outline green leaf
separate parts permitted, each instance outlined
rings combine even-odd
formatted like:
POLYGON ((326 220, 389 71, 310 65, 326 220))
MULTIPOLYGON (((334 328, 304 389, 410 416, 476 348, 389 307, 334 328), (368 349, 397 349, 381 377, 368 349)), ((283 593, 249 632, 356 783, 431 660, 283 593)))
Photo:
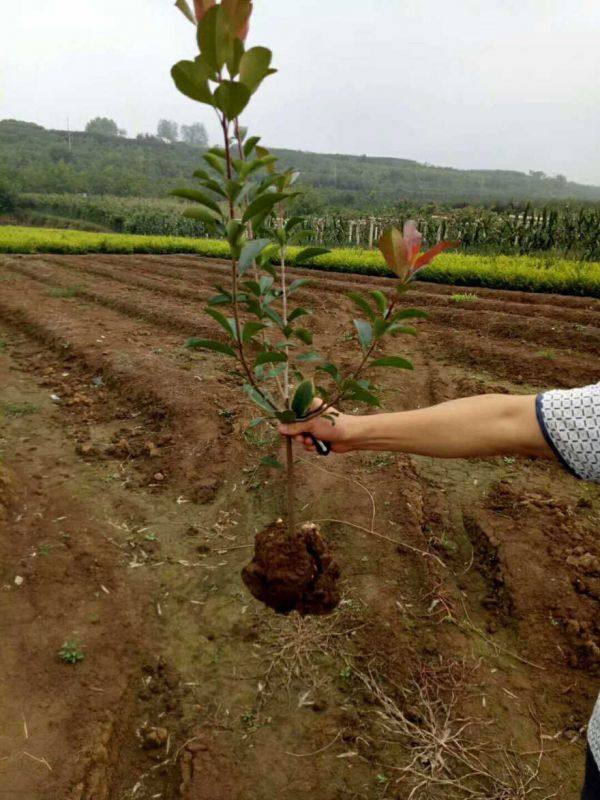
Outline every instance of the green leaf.
MULTIPOLYGON (((231 48, 227 60, 227 67, 231 78, 238 76, 241 58, 244 52, 244 44, 240 39, 234 36, 232 40, 231 48)), ((242 141, 248 129, 244 129, 244 134, 240 136, 242 141)))
POLYGON ((242 333, 242 342, 246 343, 250 341, 257 333, 266 328, 264 324, 257 322, 252 321, 245 323, 242 333))
POLYGON ((183 94, 199 102, 213 106, 214 100, 208 84, 208 73, 205 67, 201 62, 185 60, 181 60, 172 67, 171 74, 174 82, 178 90, 183 94))
POLYGON ((246 232, 246 227, 238 219, 231 219, 225 227, 226 237, 231 250, 231 256, 235 259, 239 259, 244 236, 246 232))
POLYGON ((402 319, 415 318, 421 318, 426 319, 428 315, 423 310, 408 308, 410 309, 404 309, 394 313, 390 318, 390 321, 395 322, 402 319))
POLYGON ((376 338, 379 338, 385 334, 387 330, 391 327, 392 323, 390 323, 387 319, 383 318, 377 318, 374 322, 374 334, 376 338))
POLYGON ((373 331, 369 322, 361 319, 355 319, 354 324, 357 330, 360 343, 365 351, 369 348, 373 340, 373 331))
POLYGON ((218 294, 220 295, 215 295, 211 297, 208 301, 208 306, 223 305, 230 304, 232 300, 232 295, 228 294, 218 294))
POLYGON ((184 15, 189 21, 196 25, 196 19, 189 6, 186 0, 176 0, 175 5, 184 15))
POLYGON ((345 384, 344 391, 344 396, 366 403, 372 406, 379 406, 380 402, 378 398, 362 386, 361 386, 359 382, 354 380, 350 380, 345 384))
POLYGON ((360 294, 353 291, 346 294, 355 304, 358 308, 362 311, 371 319, 375 319, 375 313, 373 309, 367 299, 360 294))
POLYGON ((242 249, 238 263, 238 275, 243 276, 263 249, 270 244, 270 240, 263 238, 261 239, 255 239, 246 243, 242 249))
POLYGON ((296 361, 305 362, 316 362, 322 360, 322 356, 315 352, 310 352, 302 353, 295 356, 296 361))
POLYGON ((413 365, 409 360, 396 356, 386 356, 373 360, 368 366, 377 367, 382 367, 386 366, 412 370, 414 369, 413 365))
POLYGON ((283 329, 285 326, 282 318, 277 311, 269 306, 267 306, 263 309, 268 317, 277 324, 280 329, 283 329))
POLYGON ((313 342, 313 334, 309 331, 303 328, 296 328, 292 330, 292 334, 306 344, 310 346, 313 342))
POLYGON ((235 339, 236 335, 235 321, 231 318, 226 318, 222 313, 211 307, 205 309, 207 314, 217 321, 229 336, 235 339))
POLYGON ((397 323, 393 323, 387 328, 387 333, 394 334, 404 334, 416 336, 417 335, 417 331, 414 327, 410 326, 404 326, 397 323))
POLYGON ((171 195, 193 201, 201 204, 215 211, 219 216, 220 219, 222 215, 220 208, 216 202, 206 194, 200 191, 186 188, 179 188, 171 191, 171 195))
POLYGON ((268 365, 259 365, 255 367, 254 372, 256 377, 260 380, 265 380, 275 378, 284 372, 287 365, 284 363, 280 363, 268 369, 268 365))
MULTIPOLYGON (((288 234, 292 232, 294 228, 301 224, 305 221, 305 218, 301 216, 293 216, 286 220, 285 225, 285 229, 288 234)), ((310 230, 309 233, 313 233, 310 230)))
POLYGON ((388 301, 386 296, 381 290, 375 290, 370 292, 371 295, 374 299, 379 310, 382 314, 386 313, 388 306, 388 301))
MULTIPOLYGON (((251 161, 242 162, 238 170, 241 180, 246 178, 255 172, 262 169, 267 168, 278 160, 276 156, 267 156, 265 157, 258 158, 251 161)), ((261 193, 260 188, 257 194, 261 193)))
POLYGON ((240 79, 248 88, 252 95, 257 89, 260 84, 268 75, 273 74, 276 70, 270 69, 270 65, 272 57, 272 52, 268 49, 264 47, 252 47, 242 55, 239 66, 240 79))
POLYGON ((234 180, 229 180, 229 179, 225 181, 225 186, 227 198, 234 202, 239 198, 245 187, 243 182, 234 180))
POLYGON ((263 295, 267 294, 269 290, 272 286, 274 282, 273 276, 261 276, 259 280, 259 284, 260 294, 263 295))
POLYGON ((302 250, 294 257, 293 262, 296 265, 303 263, 316 257, 331 252, 328 248, 314 246, 310 246, 302 250))
POLYGON ((260 418, 255 418, 250 421, 247 427, 247 429, 251 429, 267 421, 267 418, 263 417, 258 417, 260 418))
POLYGON ((214 98, 216 106, 222 111, 228 120, 232 120, 238 117, 247 105, 251 95, 247 87, 243 84, 238 82, 227 80, 220 83, 214 93, 214 98))
POLYGON ((285 424, 293 423, 296 419, 296 415, 294 413, 291 409, 286 409, 280 412, 276 412, 275 417, 281 422, 285 424))
POLYGON ((202 158, 214 169, 223 175, 227 174, 226 173, 226 165, 224 161, 213 153, 207 152, 202 154, 202 158))
POLYGON ((253 402, 263 410, 268 412, 271 416, 276 408, 275 404, 271 401, 271 405, 268 400, 272 400, 266 392, 260 393, 249 383, 245 383, 243 388, 245 392, 253 402))
POLYGON ((270 455, 262 458, 260 462, 261 465, 271 468, 280 469, 284 469, 283 465, 279 462, 275 456, 270 455))
POLYGON ((195 337, 191 337, 186 343, 186 347, 193 349, 207 349, 211 350, 235 357, 237 356, 236 352, 227 344, 214 340, 208 340, 195 337))
POLYGON ((227 197, 227 193, 220 181, 210 176, 205 170, 200 169, 193 172, 193 176, 199 179, 205 187, 226 199, 227 197))
POLYGON ((257 136, 252 136, 244 143, 243 150, 244 155, 246 159, 250 156, 256 145, 260 140, 261 137, 257 136))
POLYGON ((291 404, 291 408, 299 419, 303 417, 308 413, 314 397, 314 386, 311 380, 303 380, 297 387, 294 393, 291 404))
POLYGON ((339 383, 341 379, 341 374, 338 368, 332 363, 329 362, 324 364, 317 367, 316 369, 327 373, 331 376, 336 383, 339 383))
POLYGON ((199 49, 203 58, 214 72, 219 72, 232 54, 233 42, 229 27, 229 22, 226 10, 219 5, 213 5, 205 14, 198 26, 197 36, 199 49))
POLYGON ((247 222, 261 213, 270 211, 276 203, 280 202, 291 196, 289 193, 275 192, 266 192, 255 199, 247 208, 242 218, 243 222, 247 222))
POLYGON ((199 205, 184 209, 183 213, 184 217, 192 219, 213 225, 218 222, 221 222, 221 217, 213 210, 205 206, 199 205))
POLYGON ((302 316, 309 315, 311 312, 301 307, 298 307, 289 314, 288 319, 289 322, 293 322, 296 319, 302 316))
POLYGON ((260 365, 266 363, 272 363, 285 362, 287 361, 287 357, 285 353, 280 351, 262 351, 258 356, 256 360, 256 365, 260 365))
POLYGON ((295 291, 303 286, 307 285, 311 282, 307 279, 295 279, 289 286, 287 289, 288 296, 289 295, 295 292, 295 291))

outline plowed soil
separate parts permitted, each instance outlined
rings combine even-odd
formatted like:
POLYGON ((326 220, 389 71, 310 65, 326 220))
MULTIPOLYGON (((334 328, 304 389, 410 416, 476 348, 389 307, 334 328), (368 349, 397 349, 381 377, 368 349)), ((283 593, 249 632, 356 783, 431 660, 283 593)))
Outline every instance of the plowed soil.
MULTIPOLYGON (((488 798, 492 800, 576 800, 582 776, 585 729, 600 683, 600 490, 570 477, 554 463, 508 458, 456 461, 365 453, 322 459, 298 455, 299 522, 317 522, 341 571, 341 602, 328 617, 278 616, 251 596, 239 575, 253 553, 254 536, 283 514, 281 473, 258 467, 260 459, 281 447, 275 434, 262 428, 246 430, 254 413, 239 390, 243 378, 224 356, 186 351, 186 336, 219 334, 201 310, 215 283, 226 279, 226 264, 192 257, 0 256, 0 797, 23 800, 309 800, 488 798), (84 659, 69 665, 57 655, 67 641, 84 659)), ((415 373, 383 375, 385 409, 408 409, 479 392, 533 392, 600 381, 600 300, 474 289, 475 301, 456 301, 452 287, 417 284, 406 301, 429 312, 414 338, 390 346, 414 359, 415 373)), ((318 313, 313 325, 320 349, 350 365, 352 308, 344 293, 354 286, 385 287, 389 280, 309 272, 314 286, 297 294, 318 313)))

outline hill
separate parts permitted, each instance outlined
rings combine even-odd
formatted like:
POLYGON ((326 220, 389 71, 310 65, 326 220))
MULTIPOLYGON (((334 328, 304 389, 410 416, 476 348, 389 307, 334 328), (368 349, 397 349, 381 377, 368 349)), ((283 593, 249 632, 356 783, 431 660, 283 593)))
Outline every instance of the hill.
MULTIPOLYGON (((403 201, 478 204, 531 200, 536 201, 567 200, 600 201, 600 187, 568 182, 564 176, 548 177, 543 174, 500 170, 462 170, 428 165, 406 159, 311 153, 301 151, 273 149, 285 164, 300 169, 304 185, 313 188, 308 193, 306 211, 319 211, 332 207, 374 212, 393 208, 403 201)), ((48 130, 36 124, 4 119, 0 124, 0 177, 21 192, 59 192, 154 197, 164 196, 171 188, 189 182, 192 171, 198 166, 199 149, 182 143, 169 144, 150 136, 133 139, 72 132, 69 139, 66 131, 48 130)))

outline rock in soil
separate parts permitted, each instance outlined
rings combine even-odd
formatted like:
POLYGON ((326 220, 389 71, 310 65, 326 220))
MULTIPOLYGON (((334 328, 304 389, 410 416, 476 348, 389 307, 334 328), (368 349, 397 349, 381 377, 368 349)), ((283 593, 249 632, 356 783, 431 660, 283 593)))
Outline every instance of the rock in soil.
POLYGON ((319 615, 331 612, 340 602, 339 580, 340 571, 316 525, 309 523, 289 537, 282 519, 277 521, 256 535, 254 558, 242 571, 242 579, 254 597, 280 613, 286 614, 294 610, 303 615, 310 614, 319 615))

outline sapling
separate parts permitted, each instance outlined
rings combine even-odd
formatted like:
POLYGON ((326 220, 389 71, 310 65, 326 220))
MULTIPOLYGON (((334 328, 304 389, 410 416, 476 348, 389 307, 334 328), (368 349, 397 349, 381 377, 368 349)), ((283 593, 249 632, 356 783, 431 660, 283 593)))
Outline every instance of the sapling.
MULTIPOLYGON (((379 406, 380 402, 371 379, 373 368, 413 369, 411 361, 400 355, 380 355, 382 341, 396 335, 414 335, 416 331, 407 322, 425 313, 400 303, 414 276, 440 252, 454 243, 441 242, 426 253, 420 253, 421 237, 414 222, 406 222, 403 233, 390 227, 377 243, 398 282, 393 290, 348 293, 360 313, 353 322, 359 350, 355 366, 346 371, 314 347, 312 331, 305 325, 312 311, 293 302, 308 280, 290 279, 285 266, 290 260, 297 266, 328 251, 324 247, 302 247, 291 260, 288 249, 304 239, 303 218, 285 213, 290 200, 298 195, 295 185, 299 173, 279 168, 277 159, 240 125, 240 117, 265 79, 274 73, 271 50, 260 46, 246 47, 252 4, 249 0, 195 0, 193 10, 186 0, 177 0, 176 5, 195 26, 198 52, 192 59, 180 61, 172 69, 173 82, 184 95, 215 110, 222 136, 222 145, 209 148, 203 155, 204 167, 193 172, 199 187, 177 189, 172 193, 193 203, 183 213, 227 240, 230 250, 230 280, 228 286, 218 285, 205 311, 223 331, 218 339, 191 338, 187 346, 215 351, 237 361, 244 375, 244 391, 262 413, 250 426, 277 421, 288 423, 324 415, 335 425, 336 405, 349 401, 379 406)), ((290 438, 286 439, 286 525, 276 523, 257 535, 255 557, 242 574, 252 593, 280 611, 326 612, 338 602, 336 583, 340 573, 315 525, 296 530, 294 460, 290 438)), ((329 451, 327 443, 315 442, 322 455, 329 451)), ((272 455, 267 462, 273 466, 282 466, 272 455)))

